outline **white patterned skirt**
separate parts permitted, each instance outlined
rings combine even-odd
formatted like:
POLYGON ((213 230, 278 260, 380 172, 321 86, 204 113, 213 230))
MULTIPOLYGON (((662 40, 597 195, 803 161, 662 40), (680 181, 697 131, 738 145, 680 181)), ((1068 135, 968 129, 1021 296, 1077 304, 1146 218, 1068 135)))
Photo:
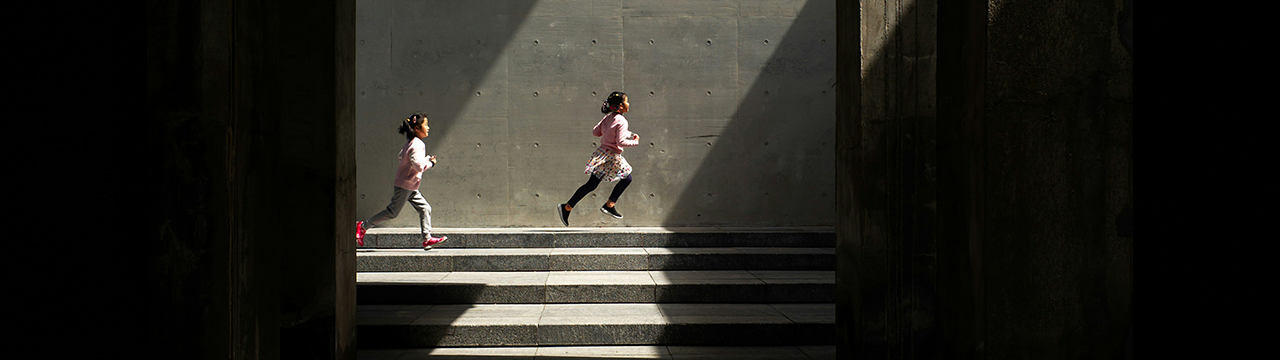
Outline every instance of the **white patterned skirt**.
POLYGON ((623 156, 619 153, 615 153, 602 146, 593 153, 589 162, 585 168, 585 173, 594 175, 602 180, 613 182, 624 178, 631 174, 632 168, 623 156))

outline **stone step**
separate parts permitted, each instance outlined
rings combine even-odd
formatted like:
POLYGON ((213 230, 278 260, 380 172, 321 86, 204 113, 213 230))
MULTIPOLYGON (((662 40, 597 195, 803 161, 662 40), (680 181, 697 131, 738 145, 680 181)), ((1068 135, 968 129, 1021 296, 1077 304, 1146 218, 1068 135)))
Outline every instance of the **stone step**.
POLYGON ((677 360, 688 359, 713 360, 836 360, 836 346, 665 346, 641 345, 639 346, 541 346, 519 347, 461 347, 406 349, 363 349, 358 351, 357 358, 361 360, 440 359, 499 359, 576 360, 599 359, 654 359, 677 360))
POLYGON ((497 248, 436 248, 425 251, 421 249, 358 249, 357 254, 357 272, 452 272, 475 271, 566 271, 579 270, 602 271, 637 270, 835 270, 834 248, 727 247, 692 248, 636 247, 615 247, 611 248, 519 248, 515 249, 497 248))
POLYGON ((835 307, 833 303, 809 304, 626 304, 490 304, 456 305, 357 305, 357 329, 361 349, 388 348, 413 348, 469 346, 652 345, 735 345, 770 346, 833 345, 835 340, 835 307))
POLYGON ((473 304, 644 303, 698 303, 721 302, 744 303, 829 303, 835 301, 834 271, 758 270, 715 270, 711 271, 544 271, 520 272, 357 272, 357 298, 360 305, 405 304, 473 304))
MULTIPOLYGON (((834 227, 698 227, 672 228, 650 227, 608 228, 567 228, 433 228, 432 236, 449 236, 448 241, 436 247, 441 248, 569 248, 614 247, 755 247, 769 246, 792 247, 835 247, 834 227)), ((374 228, 367 231, 364 248, 421 248, 422 237, 418 228, 374 228)))

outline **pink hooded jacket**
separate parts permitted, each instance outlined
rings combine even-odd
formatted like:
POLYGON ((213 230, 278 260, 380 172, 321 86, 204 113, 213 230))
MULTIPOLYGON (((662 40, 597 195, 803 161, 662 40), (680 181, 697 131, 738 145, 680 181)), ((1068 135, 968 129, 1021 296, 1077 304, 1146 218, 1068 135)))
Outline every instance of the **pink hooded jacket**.
POLYGON ((414 137, 406 143, 398 155, 399 161, 399 165, 395 179, 394 185, 408 190, 417 190, 420 184, 423 171, 431 168, 434 164, 427 159, 425 152, 425 144, 420 138, 414 137))
POLYGON ((594 136, 601 137, 601 146, 616 153, 622 153, 624 147, 633 147, 639 145, 639 141, 632 138, 632 134, 628 129, 628 122, 621 114, 615 113, 611 113, 603 118, 594 128, 592 132, 594 136))

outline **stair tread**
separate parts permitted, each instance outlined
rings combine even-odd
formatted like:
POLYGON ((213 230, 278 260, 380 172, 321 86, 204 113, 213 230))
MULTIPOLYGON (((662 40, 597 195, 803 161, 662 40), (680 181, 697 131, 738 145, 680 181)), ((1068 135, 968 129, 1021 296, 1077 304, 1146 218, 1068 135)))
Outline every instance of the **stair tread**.
POLYGON ((357 325, 433 325, 462 326, 565 326, 703 324, 835 324, 835 303, 799 304, 751 304, 625 303, 621 304, 608 303, 604 304, 472 304, 450 305, 357 305, 357 325))
POLYGON ((511 272, 358 272, 357 285, 387 284, 404 285, 481 284, 486 286, 589 285, 674 285, 697 284, 834 284, 834 271, 826 270, 642 270, 638 271, 533 271, 511 272))

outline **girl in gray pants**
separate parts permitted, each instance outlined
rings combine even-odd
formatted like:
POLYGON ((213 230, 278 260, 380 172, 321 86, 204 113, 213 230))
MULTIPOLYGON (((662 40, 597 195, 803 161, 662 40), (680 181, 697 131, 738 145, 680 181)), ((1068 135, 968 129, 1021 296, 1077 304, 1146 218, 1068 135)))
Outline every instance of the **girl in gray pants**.
POLYGON ((373 227, 386 220, 396 218, 406 202, 410 203, 419 215, 424 251, 439 243, 445 241, 448 237, 432 237, 430 233, 431 227, 430 206, 418 190, 423 172, 436 164, 436 156, 425 155, 425 144, 423 140, 428 136, 429 128, 425 114, 416 112, 402 122, 398 131, 407 137, 407 141, 398 155, 399 165, 394 184, 392 197, 389 205, 383 210, 364 221, 357 221, 357 244, 364 247, 364 236, 367 229, 373 227))

